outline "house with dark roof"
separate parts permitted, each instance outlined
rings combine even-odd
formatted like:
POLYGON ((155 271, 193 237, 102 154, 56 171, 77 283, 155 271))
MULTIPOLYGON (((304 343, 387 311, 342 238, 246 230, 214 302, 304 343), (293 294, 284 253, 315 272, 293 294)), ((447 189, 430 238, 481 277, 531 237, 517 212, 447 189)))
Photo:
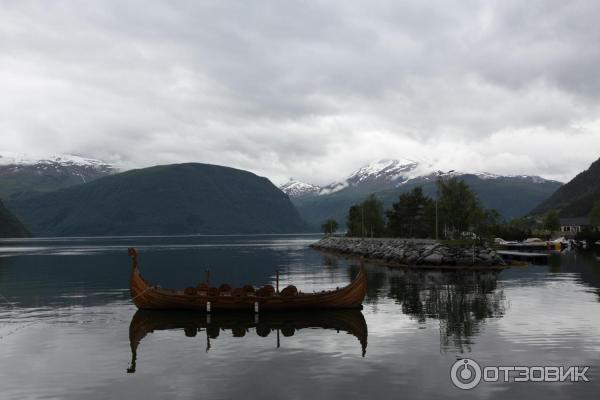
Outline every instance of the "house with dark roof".
MULTIPOLYGON (((590 223, 589 217, 577 217, 575 218, 560 218, 560 224, 561 228, 560 229, 562 233, 569 234, 575 234, 582 231, 589 230, 593 228, 590 223)), ((596 227, 596 229, 600 228, 600 227, 596 227)))

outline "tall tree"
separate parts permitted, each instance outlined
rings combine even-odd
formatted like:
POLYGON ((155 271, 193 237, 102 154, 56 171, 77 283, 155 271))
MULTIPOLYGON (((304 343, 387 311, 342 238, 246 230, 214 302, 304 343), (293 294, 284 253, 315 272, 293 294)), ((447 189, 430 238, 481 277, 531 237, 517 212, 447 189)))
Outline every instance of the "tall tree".
POLYGON ((525 232, 530 230, 531 228, 531 223, 526 218, 520 217, 521 218, 516 218, 512 219, 509 223, 509 227, 515 230, 519 230, 525 232))
POLYGON ((560 221, 558 213, 555 209, 551 209, 546 215, 544 219, 543 225, 544 229, 545 229, 551 232, 551 233, 559 230, 560 228, 560 221))
POLYGON ((473 224, 477 223, 477 218, 481 217, 481 209, 478 199, 466 183, 454 177, 447 179, 442 179, 438 181, 438 207, 439 219, 442 224, 446 226, 447 230, 452 235, 466 231, 468 231, 473 224))
POLYGON ((422 187, 416 187, 411 192, 400 194, 398 202, 392 204, 392 208, 386 212, 388 220, 388 231, 392 236, 399 237, 432 237, 435 233, 435 210, 433 200, 423 194, 422 187))
POLYGON ((506 240, 512 240, 521 241, 529 237, 532 237, 532 233, 531 228, 533 223, 525 218, 516 218, 505 224, 499 224, 496 229, 495 236, 502 238, 506 240))
POLYGON ((496 233, 500 231, 500 215, 496 209, 487 209, 479 208, 474 213, 472 220, 472 226, 474 233, 478 236, 480 240, 487 240, 492 241, 496 233))
POLYGON ((347 220, 348 232, 348 236, 375 237, 383 236, 385 232, 385 222, 383 212, 383 204, 375 195, 371 194, 368 198, 359 204, 352 206, 349 210, 347 220))
POLYGON ((363 235, 362 224, 362 216, 361 209, 360 205, 354 204, 356 205, 351 206, 348 213, 346 220, 347 230, 347 236, 358 237, 363 235))
POLYGON ((321 225, 321 226, 323 233, 327 235, 330 235, 336 232, 338 228, 338 224, 336 220, 331 218, 327 220, 321 225))
POLYGON ((364 236, 379 237, 384 236, 385 232, 385 228, 384 209, 382 201, 377 198, 373 193, 366 200, 361 203, 361 206, 364 211, 364 236))

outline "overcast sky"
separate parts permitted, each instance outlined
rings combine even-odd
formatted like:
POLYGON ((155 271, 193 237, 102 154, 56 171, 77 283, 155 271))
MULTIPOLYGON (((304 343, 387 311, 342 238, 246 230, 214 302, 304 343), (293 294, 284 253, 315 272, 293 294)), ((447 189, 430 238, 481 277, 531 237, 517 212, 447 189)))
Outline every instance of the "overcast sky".
POLYGON ((164 163, 195 161, 232 166, 252 171, 281 183, 290 177, 321 184, 344 176, 363 164, 382 158, 405 158, 434 162, 439 168, 518 174, 536 174, 566 182, 600 156, 600 1, 422 1, 221 1, 8 1, 0 0, 0 150, 31 153, 71 153, 108 160, 128 168, 164 163))

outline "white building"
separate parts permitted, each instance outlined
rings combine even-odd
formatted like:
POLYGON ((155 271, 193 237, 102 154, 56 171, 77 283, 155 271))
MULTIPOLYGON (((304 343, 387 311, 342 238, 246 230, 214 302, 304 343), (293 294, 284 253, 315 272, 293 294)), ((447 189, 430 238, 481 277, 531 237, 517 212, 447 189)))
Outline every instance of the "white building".
POLYGON ((568 234, 575 234, 584 230, 592 228, 589 221, 589 218, 585 217, 578 217, 576 218, 561 218, 560 221, 561 229, 560 227, 561 232, 568 234))

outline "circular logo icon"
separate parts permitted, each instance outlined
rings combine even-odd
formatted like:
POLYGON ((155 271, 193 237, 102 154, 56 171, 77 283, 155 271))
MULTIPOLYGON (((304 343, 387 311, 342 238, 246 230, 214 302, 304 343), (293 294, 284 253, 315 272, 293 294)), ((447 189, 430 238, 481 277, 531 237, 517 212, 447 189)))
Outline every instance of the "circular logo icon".
POLYGON ((478 363, 471 359, 460 359, 454 363, 451 369, 451 379, 453 384, 457 387, 464 390, 472 389, 480 383, 482 376, 482 372, 478 363))

